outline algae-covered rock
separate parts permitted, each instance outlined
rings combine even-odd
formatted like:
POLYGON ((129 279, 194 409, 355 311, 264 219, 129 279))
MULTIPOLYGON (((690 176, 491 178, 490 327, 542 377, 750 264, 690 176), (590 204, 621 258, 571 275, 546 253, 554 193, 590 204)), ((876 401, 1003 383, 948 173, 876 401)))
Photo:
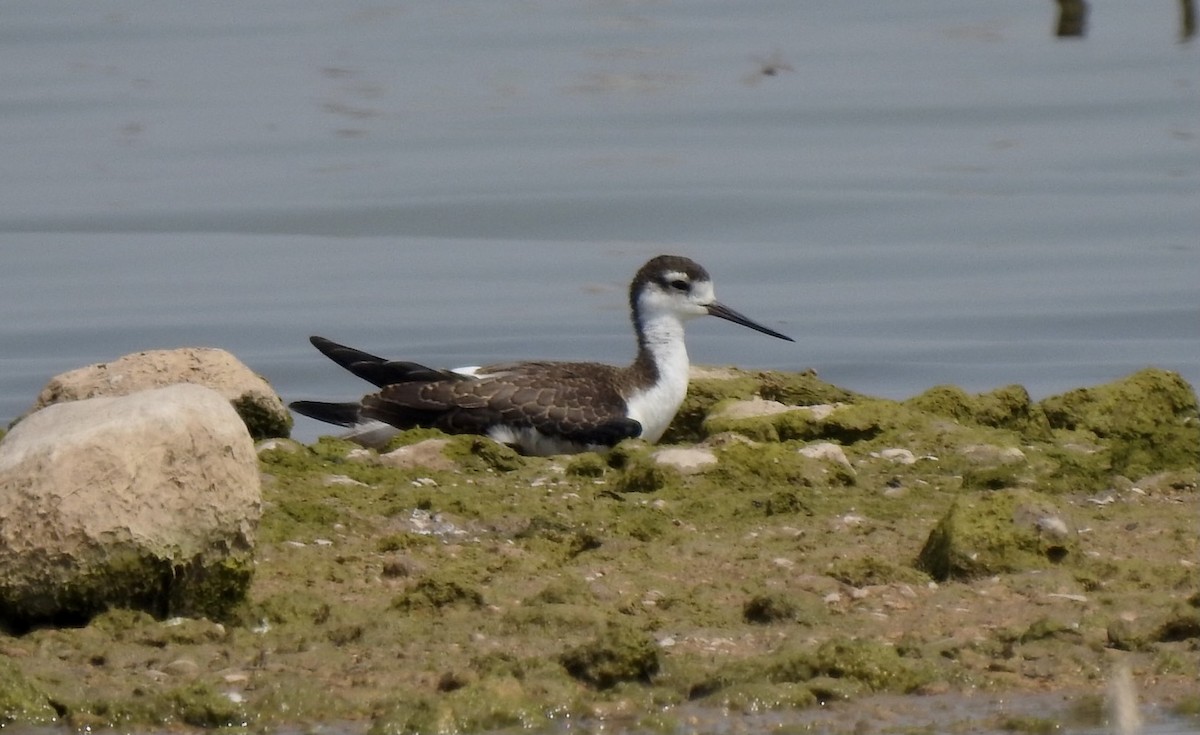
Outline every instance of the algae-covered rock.
POLYGON ((798 373, 774 372, 748 372, 732 369, 693 368, 687 395, 662 441, 667 443, 698 440, 716 433, 703 426, 715 406, 725 401, 758 399, 792 406, 802 406, 850 402, 858 398, 856 394, 823 381, 811 370, 798 373))
POLYGON ((894 647, 875 641, 834 637, 813 649, 782 653, 766 669, 767 678, 772 681, 806 682, 822 677, 843 681, 856 682, 871 691, 904 693, 911 692, 928 683, 932 677, 930 670, 918 662, 907 661, 901 657, 894 647))
POLYGON ((1011 385, 975 396, 974 419, 981 425, 1010 430, 1028 439, 1035 440, 1050 439, 1050 427, 1042 408, 1032 402, 1026 389, 1019 385, 1011 385))
POLYGON ((968 580, 984 576, 1043 568, 1078 557, 1078 541, 1059 511, 1045 496, 1023 490, 1006 490, 959 497, 930 534, 917 560, 917 566, 937 580, 954 579, 968 580))
POLYGON ((622 493, 648 493, 657 491, 665 487, 676 472, 673 468, 656 462, 650 458, 643 458, 631 462, 623 467, 614 485, 615 490, 622 493))
POLYGON ((856 639, 837 636, 817 646, 807 645, 796 648, 789 646, 757 661, 731 661, 705 680, 694 685, 689 693, 692 698, 709 697, 718 700, 740 700, 749 692, 765 690, 769 692, 773 686, 788 684, 801 686, 813 696, 799 698, 800 703, 849 699, 874 692, 908 693, 918 690, 932 682, 936 676, 934 668, 923 662, 902 657, 895 647, 874 640, 856 639))
POLYGON ((560 663, 572 677, 601 689, 609 688, 621 682, 648 682, 659 670, 659 647, 650 634, 621 623, 610 623, 598 636, 591 641, 564 652, 560 657, 560 663))
POLYGON ((743 606, 743 618, 746 622, 758 624, 765 624, 790 621, 795 619, 798 613, 798 608, 796 604, 789 596, 775 592, 756 594, 748 599, 743 606))
POLYGON ((911 567, 898 565, 886 559, 873 555, 865 555, 857 557, 838 559, 833 562, 826 573, 830 577, 856 588, 876 585, 895 584, 919 584, 928 582, 928 577, 911 567))
POLYGON ((1164 613, 1127 618, 1119 617, 1109 622, 1107 626, 1107 640, 1108 646, 1115 649, 1128 651, 1151 650, 1156 643, 1168 643, 1200 639, 1200 609, 1187 604, 1179 604, 1164 613))
POLYGON ((1138 477, 1163 470, 1191 468, 1197 466, 1200 443, 1200 424, 1196 394, 1193 388, 1176 373, 1154 368, 1149 368, 1109 384, 1075 390, 1043 400, 1040 404, 1051 426, 1056 429, 1089 432, 1102 441, 1109 453, 1112 472, 1130 477, 1138 477))
POLYGON ((702 427, 709 436, 725 432, 734 432, 758 441, 804 441, 827 440, 846 445, 871 439, 911 418, 908 412, 894 402, 881 399, 866 399, 854 404, 823 404, 804 406, 793 406, 757 399, 750 401, 729 401, 716 406, 702 427))
POLYGON ((245 425, 222 396, 200 385, 181 384, 114 398, 96 398, 52 405, 30 416, 13 429, 0 446, 0 614, 0 621, 18 627, 40 623, 79 623, 111 607, 135 607, 159 615, 195 614, 224 618, 242 601, 253 570, 252 552, 261 503, 257 455, 245 425))
POLYGON ((957 386, 945 385, 937 385, 903 402, 905 405, 915 410, 934 415, 947 417, 963 423, 973 422, 975 413, 975 402, 971 395, 957 386))
POLYGON ((194 727, 208 729, 241 726, 248 722, 248 715, 238 703, 212 685, 202 682, 196 682, 173 690, 166 695, 167 700, 171 703, 174 714, 182 723, 194 727))
POLYGON ((700 440, 704 436, 701 426, 712 407, 722 401, 732 399, 747 399, 758 394, 760 380, 753 374, 735 370, 714 371, 693 367, 686 396, 662 439, 666 443, 700 440))
POLYGON ((463 606, 473 609, 481 608, 485 604, 482 592, 472 584, 454 577, 446 573, 435 573, 419 578, 413 586, 394 600, 392 605, 395 609, 408 612, 418 610, 435 611, 452 606, 463 606))
POLYGON ((1010 430, 1030 440, 1044 440, 1050 438, 1050 426, 1041 406, 1032 402, 1025 388, 1016 384, 972 396, 956 386, 943 385, 934 387, 903 402, 908 408, 931 415, 947 417, 964 424, 1010 430))
POLYGON ((431 733, 503 732, 544 728, 547 722, 546 707, 537 698, 537 693, 528 691, 524 681, 514 676, 460 677, 450 673, 440 678, 438 695, 418 692, 400 692, 378 707, 367 735, 427 735, 431 733))

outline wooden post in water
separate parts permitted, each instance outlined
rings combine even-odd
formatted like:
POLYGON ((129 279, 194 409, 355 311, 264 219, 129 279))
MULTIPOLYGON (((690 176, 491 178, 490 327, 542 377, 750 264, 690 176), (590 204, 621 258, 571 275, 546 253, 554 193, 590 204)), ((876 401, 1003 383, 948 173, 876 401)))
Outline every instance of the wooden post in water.
POLYGON ((1187 41, 1195 35, 1196 31, 1196 16, 1194 0, 1181 0, 1181 28, 1180 41, 1187 41))
MULTIPOLYGON (((1056 33, 1056 37, 1081 37, 1085 35, 1088 10, 1086 0, 1057 0, 1059 11, 1056 33)), ((1186 3, 1190 0, 1182 0, 1186 3)))

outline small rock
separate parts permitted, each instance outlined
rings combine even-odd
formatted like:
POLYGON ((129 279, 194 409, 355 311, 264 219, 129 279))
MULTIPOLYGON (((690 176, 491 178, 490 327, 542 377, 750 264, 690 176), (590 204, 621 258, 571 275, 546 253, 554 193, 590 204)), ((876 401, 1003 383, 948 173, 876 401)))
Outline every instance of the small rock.
POLYGON ((195 675, 199 670, 199 666, 193 660, 182 658, 170 662, 164 666, 165 673, 177 677, 190 677, 195 675))
POLYGON ((887 448, 871 454, 871 456, 888 460, 898 464, 909 465, 916 464, 917 458, 911 450, 903 448, 887 448))
POLYGON ((256 454, 261 455, 267 452, 276 451, 286 452, 290 454, 301 453, 305 451, 305 447, 300 443, 291 439, 277 437, 263 440, 258 442, 255 446, 256 454))
POLYGON ((379 457, 379 462, 385 466, 402 469, 419 468, 441 471, 452 471, 458 466, 443 454, 444 448, 450 443, 448 439, 438 438, 431 438, 416 443, 398 448, 379 457))
POLYGON ((802 455, 810 458, 827 460, 841 465, 852 470, 852 465, 846 456, 844 450, 840 445, 830 442, 821 442, 802 447, 797 451, 802 455))
POLYGON ((821 404, 799 407, 810 412, 815 420, 819 421, 827 418, 845 404, 836 403, 838 404, 821 404))
POLYGON ((354 486, 367 487, 366 483, 361 482, 345 475, 326 475, 323 480, 324 487, 343 486, 354 486))
POLYGON ((378 455, 374 450, 368 448, 358 447, 347 452, 345 456, 346 460, 362 464, 373 465, 377 465, 381 463, 378 455))
POLYGON ((735 445, 756 445, 758 443, 748 437, 732 431, 722 431, 707 437, 699 446, 710 448, 717 448, 735 445))
POLYGON ((681 447, 679 448, 667 448, 656 451, 651 455, 657 464, 669 466, 674 468, 683 474, 695 474, 718 463, 716 455, 711 450, 695 447, 681 447))
POLYGON ((960 452, 965 458, 974 463, 990 465, 1024 463, 1027 456, 1017 447, 1005 447, 988 444, 975 444, 963 447, 960 452))
POLYGON ((720 419, 733 420, 768 416, 791 411, 799 410, 800 407, 792 406, 756 397, 748 399, 731 402, 709 416, 710 420, 720 419))

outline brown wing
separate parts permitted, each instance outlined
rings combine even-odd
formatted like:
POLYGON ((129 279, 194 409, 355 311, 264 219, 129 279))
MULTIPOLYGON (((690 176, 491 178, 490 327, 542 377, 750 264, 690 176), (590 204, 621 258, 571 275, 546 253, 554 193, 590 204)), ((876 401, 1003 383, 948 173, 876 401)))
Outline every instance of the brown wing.
POLYGON ((420 426, 434 427, 450 433, 486 433, 489 428, 501 424, 519 428, 533 428, 546 435, 582 442, 611 445, 624 438, 641 435, 641 424, 626 417, 624 400, 618 388, 619 370, 614 367, 594 364, 533 362, 491 366, 479 370, 476 378, 408 382, 384 387, 380 392, 363 398, 362 416, 405 428, 420 426))

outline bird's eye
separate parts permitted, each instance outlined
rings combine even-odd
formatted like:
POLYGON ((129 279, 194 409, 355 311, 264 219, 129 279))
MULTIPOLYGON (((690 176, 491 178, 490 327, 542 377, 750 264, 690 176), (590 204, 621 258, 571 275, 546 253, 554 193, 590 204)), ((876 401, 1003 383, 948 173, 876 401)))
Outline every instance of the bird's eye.
POLYGON ((669 285, 673 288, 680 291, 687 291, 689 286, 688 282, 682 279, 678 279, 671 281, 669 285))

